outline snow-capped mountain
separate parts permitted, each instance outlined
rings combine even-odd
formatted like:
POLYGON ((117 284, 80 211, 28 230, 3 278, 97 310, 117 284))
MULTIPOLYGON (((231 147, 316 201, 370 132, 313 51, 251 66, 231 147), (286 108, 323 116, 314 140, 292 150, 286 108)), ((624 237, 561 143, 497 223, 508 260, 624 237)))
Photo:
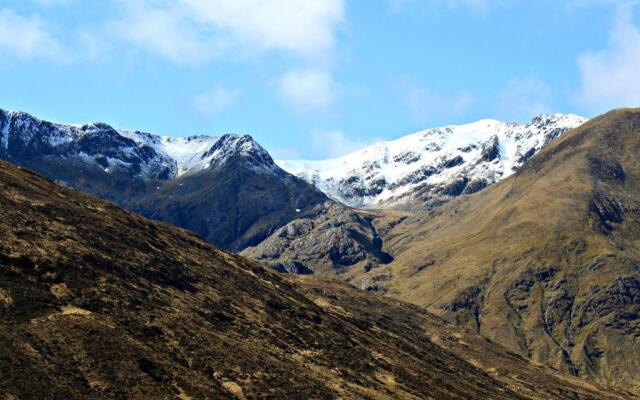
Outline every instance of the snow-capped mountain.
POLYGON ((475 192, 512 174, 547 143, 568 131, 584 123, 587 119, 571 114, 539 115, 528 124, 520 124, 487 119, 464 125, 452 125, 421 131, 393 141, 381 142, 338 158, 316 161, 275 161, 281 168, 313 184, 330 197, 352 207, 374 208, 390 204, 397 204, 417 198, 427 203, 436 204, 444 198, 475 192))
MULTIPOLYGON (((117 129, 103 123, 76 125, 58 124, 38 119, 26 113, 0 110, 0 158, 35 171, 62 185, 111 201, 122 207, 154 219, 165 221, 192 231, 214 244, 232 251, 239 251, 259 243, 283 226, 296 219, 326 213, 325 203, 333 203, 317 188, 279 168, 265 149, 247 135, 226 134, 219 137, 195 136, 184 138, 170 138, 133 130, 117 129)), ((348 257, 338 257, 339 249, 332 253, 333 260, 341 260, 348 257)), ((353 248, 341 245, 346 253, 353 248)))
POLYGON ((50 162, 62 160, 100 169, 100 173, 147 179, 173 180, 212 168, 222 167, 231 160, 241 158, 244 166, 278 174, 288 172, 311 183, 331 198, 352 207, 373 208, 415 200, 428 206, 436 205, 453 196, 475 192, 510 175, 551 140, 585 122, 584 118, 571 114, 540 115, 526 125, 487 119, 464 125, 453 125, 421 131, 393 141, 382 142, 338 158, 318 161, 273 161, 269 153, 250 137, 230 134, 219 137, 201 136, 174 138, 133 130, 117 129, 103 123, 77 125, 59 124, 38 119, 26 113, 0 110, 0 157, 38 169, 51 168, 50 162))
POLYGON ((471 193, 512 173, 549 141, 583 122, 582 118, 571 115, 542 116, 525 125, 486 120, 467 125, 431 129, 393 141, 378 144, 337 159, 316 162, 282 161, 277 165, 265 149, 248 136, 228 134, 218 137, 198 136, 171 138, 133 130, 117 129, 103 123, 68 125, 44 121, 25 113, 0 111, 0 158, 33 170, 63 185, 113 202, 126 209, 191 230, 212 243, 232 251, 241 251, 280 270, 303 271, 345 271, 356 266, 369 270, 389 262, 391 256, 384 251, 380 234, 370 218, 340 204, 373 208, 404 201, 430 207, 462 193, 471 193), (330 201, 327 194, 339 202, 330 201))
POLYGON ((226 134, 220 137, 204 136, 192 136, 181 138, 161 136, 139 131, 115 128, 103 123, 93 123, 81 125, 60 124, 42 120, 23 112, 0 110, 0 153, 15 161, 37 158, 76 160, 99 167, 106 173, 126 172, 131 175, 143 178, 162 179, 173 179, 198 172, 208 168, 222 165, 234 156, 246 158, 254 167, 274 171, 278 169, 266 150, 247 135, 226 134))

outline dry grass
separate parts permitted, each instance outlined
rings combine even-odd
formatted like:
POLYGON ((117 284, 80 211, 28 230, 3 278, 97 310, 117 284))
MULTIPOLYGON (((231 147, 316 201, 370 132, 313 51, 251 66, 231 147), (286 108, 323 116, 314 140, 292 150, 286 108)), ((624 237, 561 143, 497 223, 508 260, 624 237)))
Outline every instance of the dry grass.
POLYGON ((148 220, 91 197, 73 193, 27 171, 0 162, 0 340, 0 393, 21 398, 63 398, 67 399, 108 398, 293 398, 458 399, 633 398, 625 392, 587 386, 550 370, 531 367, 527 362, 480 338, 465 337, 464 342, 433 343, 430 338, 438 333, 446 338, 460 331, 418 308, 395 300, 369 295, 333 281, 310 281, 294 282, 241 257, 222 252, 186 231, 148 220), (485 373, 501 369, 519 371, 518 379, 507 374, 485 373))
MULTIPOLYGON (((640 391, 640 201, 640 110, 618 110, 595 119, 548 146, 515 176, 477 194, 452 201, 432 217, 411 216, 386 231, 385 250, 396 256, 389 269, 393 279, 386 284, 389 295, 423 306, 440 316, 474 330, 537 362, 599 381, 619 384, 640 391)), ((382 226, 394 217, 381 217, 378 221, 382 226)))

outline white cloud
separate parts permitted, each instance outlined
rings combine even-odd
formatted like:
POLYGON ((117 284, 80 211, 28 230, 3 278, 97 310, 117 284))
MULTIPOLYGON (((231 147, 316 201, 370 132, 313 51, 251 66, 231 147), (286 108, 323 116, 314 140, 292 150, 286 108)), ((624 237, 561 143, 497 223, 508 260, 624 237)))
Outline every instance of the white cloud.
POLYGON ((108 31, 120 39, 124 39, 147 50, 181 63, 195 63, 225 54, 226 49, 235 53, 273 50, 293 54, 304 59, 325 65, 330 64, 336 41, 336 31, 345 18, 343 0, 322 0, 306 1, 272 0, 115 0, 124 10, 123 17, 110 23, 108 31))
POLYGON ((207 91, 195 96, 193 100, 193 107, 201 114, 207 116, 211 116, 226 110, 233 106, 238 101, 241 96, 240 90, 236 89, 229 89, 221 87, 212 87, 207 91))
POLYGON ((291 57, 287 62, 295 63, 298 69, 284 74, 278 81, 279 94, 288 102, 303 110, 315 110, 329 106, 334 100, 336 93, 332 75, 338 30, 345 20, 344 0, 315 0, 309 1, 267 0, 114 0, 123 12, 122 16, 107 23, 106 37, 133 44, 135 48, 159 55, 179 64, 197 64, 224 57, 253 56, 268 52, 291 57))
POLYGON ((608 108, 625 106, 627 107, 640 106, 640 30, 632 23, 632 7, 628 5, 620 7, 616 23, 610 33, 608 47, 599 51, 591 51, 581 54, 578 58, 578 66, 580 71, 582 84, 579 96, 577 100, 580 104, 591 108, 595 111, 603 111, 608 108))
POLYGON ((107 22, 106 34, 112 38, 123 40, 150 52, 159 55, 177 63, 187 64, 200 62, 209 58, 215 52, 217 38, 207 36, 199 30, 197 25, 186 16, 184 8, 163 4, 163 6, 153 6, 150 1, 132 1, 122 2, 125 10, 123 18, 107 22))
POLYGON ((341 156, 346 154, 363 148, 380 140, 376 139, 364 140, 351 138, 342 131, 340 130, 333 130, 329 131, 315 131, 310 134, 311 143, 315 150, 318 151, 319 155, 324 158, 331 158, 341 156))
POLYGON ((514 78, 509 81, 500 93, 498 102, 497 111, 499 118, 509 119, 519 121, 527 121, 537 115, 550 112, 549 108, 546 104, 549 98, 550 90, 546 84, 540 80, 534 77, 526 77, 524 78, 514 78))
MULTIPOLYGON (((198 65, 216 60, 253 58, 265 54, 283 56, 282 61, 295 69, 278 78, 278 91, 286 101, 305 110, 315 110, 329 106, 336 96, 336 87, 332 76, 338 31, 345 20, 345 0, 314 0, 302 1, 280 0, 111 0, 108 17, 91 27, 81 25, 65 32, 74 38, 68 41, 69 54, 74 54, 74 60, 95 60, 107 56, 137 55, 140 51, 159 56, 177 64, 198 65)), ((35 55, 60 56, 66 54, 39 17, 23 18, 6 9, 0 16, 0 47, 7 47, 22 57, 31 57, 35 55)), ((219 92, 200 95, 193 103, 199 109, 217 109, 230 101, 231 94, 219 92)), ((76 0, 30 0, 42 6, 66 5, 76 0)))
POLYGON ((415 83, 410 80, 405 79, 400 85, 399 89, 402 97, 414 122, 424 124, 436 121, 450 120, 459 116, 474 102, 474 97, 470 94, 464 91, 456 91, 448 93, 439 93, 415 83))
POLYGON ((325 0, 303 1, 279 0, 180 0, 189 9, 195 20, 212 25, 228 33, 239 43, 246 46, 288 51, 314 60, 325 59, 335 48, 335 29, 344 21, 344 7, 343 0, 325 0))
POLYGON ((310 111, 322 109, 331 105, 335 98, 336 86, 332 79, 331 75, 324 70, 298 70, 289 72, 280 78, 278 82, 278 88, 281 95, 287 102, 304 111, 310 111))
POLYGON ((57 61, 63 61, 67 60, 67 55, 60 44, 54 37, 50 31, 48 26, 37 16, 24 17, 16 14, 11 9, 2 9, 0 12, 0 47, 22 59, 38 57, 50 59, 57 61))

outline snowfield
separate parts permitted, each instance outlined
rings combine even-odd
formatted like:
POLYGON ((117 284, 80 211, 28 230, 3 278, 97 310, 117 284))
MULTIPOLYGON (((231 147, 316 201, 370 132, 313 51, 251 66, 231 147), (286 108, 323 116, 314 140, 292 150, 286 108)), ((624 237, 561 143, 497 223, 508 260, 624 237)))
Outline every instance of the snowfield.
POLYGON ((418 189, 440 191, 459 181, 465 182, 460 187, 461 193, 454 192, 445 194, 459 195, 471 185, 478 189, 501 180, 512 174, 527 160, 534 155, 546 144, 567 131, 584 123, 587 119, 571 114, 539 115, 528 124, 520 124, 487 119, 464 125, 453 125, 425 130, 391 141, 381 142, 338 158, 316 161, 294 160, 277 160, 277 164, 286 171, 313 184, 330 197, 352 207, 373 208, 406 200, 409 194, 418 189))

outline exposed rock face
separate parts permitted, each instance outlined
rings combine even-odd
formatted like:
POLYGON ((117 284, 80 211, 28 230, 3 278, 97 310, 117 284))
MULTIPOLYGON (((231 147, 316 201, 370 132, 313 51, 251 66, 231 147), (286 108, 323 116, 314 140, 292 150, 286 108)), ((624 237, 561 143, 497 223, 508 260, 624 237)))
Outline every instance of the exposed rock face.
POLYGON ((287 260, 294 260, 305 267, 317 273, 338 272, 343 272, 356 266, 370 267, 387 264, 392 260, 391 256, 382 250, 382 241, 370 219, 342 205, 331 202, 326 202, 313 210, 305 217, 294 220, 280 228, 269 237, 254 247, 250 247, 241 253, 254 259, 271 264, 287 260))
POLYGON ((590 202, 589 209, 594 220, 594 226, 603 233, 608 234, 612 232, 617 224, 621 224, 623 221, 623 207, 617 200, 606 195, 600 192, 594 192, 592 201, 590 202))
POLYGON ((480 317, 484 301, 487 282, 485 279, 480 285, 468 287, 458 292, 452 301, 441 306, 445 314, 455 319, 456 324, 466 326, 476 331, 480 331, 480 317))
POLYGON ((271 171, 275 173, 282 174, 283 171, 278 168, 267 151, 254 141, 252 137, 248 135, 240 135, 227 134, 220 137, 208 151, 200 157, 211 160, 207 168, 222 168, 228 163, 236 163, 240 160, 243 165, 253 168, 258 171, 271 171))
POLYGON ((336 282, 317 280, 302 285, 246 259, 219 250, 186 231, 146 219, 96 199, 67 190, 31 173, 0 161, 0 392, 6 398, 37 399, 207 398, 216 399, 258 398, 441 399, 633 399, 630 393, 586 384, 547 368, 534 367, 495 344, 455 328, 415 306, 366 293, 336 282))
POLYGON ((297 261, 289 260, 278 261, 266 264, 277 272, 290 274, 303 275, 307 275, 312 274, 315 272, 308 268, 303 264, 297 261))
POLYGON ((386 292, 386 287, 381 283, 387 282, 392 280, 392 275, 388 274, 380 274, 378 275, 367 276, 360 282, 360 289, 365 291, 372 292, 386 292))
POLYGON ((481 157, 482 161, 490 162, 499 158, 500 154, 500 144, 498 136, 494 135, 490 140, 482 144, 482 148, 481 157))

